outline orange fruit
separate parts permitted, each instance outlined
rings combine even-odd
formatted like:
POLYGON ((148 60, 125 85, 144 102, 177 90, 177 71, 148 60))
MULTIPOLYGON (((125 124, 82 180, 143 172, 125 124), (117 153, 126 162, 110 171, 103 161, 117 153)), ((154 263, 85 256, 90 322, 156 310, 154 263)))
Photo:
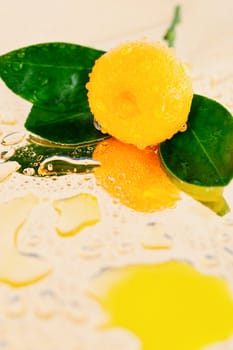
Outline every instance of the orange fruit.
POLYGON ((95 168, 95 174, 98 184, 102 186, 106 191, 114 197, 119 199, 121 203, 135 210, 145 212, 151 212, 168 207, 174 206, 179 197, 179 192, 177 188, 169 179, 161 167, 160 161, 156 147, 149 147, 141 151, 137 147, 123 143, 113 138, 111 138, 98 144, 93 154, 93 159, 97 160, 101 162, 101 166, 95 168))
POLYGON ((178 131, 183 129, 188 117, 193 96, 192 83, 190 78, 187 74, 184 65, 178 59, 175 54, 174 50, 160 43, 132 42, 120 46, 107 52, 96 61, 91 73, 87 84, 89 105, 95 119, 101 127, 103 132, 106 132, 123 142, 133 144, 142 149, 148 146, 157 144, 171 137, 178 131))

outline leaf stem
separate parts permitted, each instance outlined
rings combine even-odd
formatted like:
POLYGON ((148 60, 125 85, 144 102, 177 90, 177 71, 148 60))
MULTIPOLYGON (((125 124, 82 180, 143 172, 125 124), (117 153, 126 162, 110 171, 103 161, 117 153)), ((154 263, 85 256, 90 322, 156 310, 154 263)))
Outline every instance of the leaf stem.
POLYGON ((171 23, 164 35, 163 38, 166 42, 167 41, 169 47, 174 47, 176 38, 176 28, 179 23, 181 23, 181 6, 179 5, 178 4, 175 8, 173 18, 171 23))

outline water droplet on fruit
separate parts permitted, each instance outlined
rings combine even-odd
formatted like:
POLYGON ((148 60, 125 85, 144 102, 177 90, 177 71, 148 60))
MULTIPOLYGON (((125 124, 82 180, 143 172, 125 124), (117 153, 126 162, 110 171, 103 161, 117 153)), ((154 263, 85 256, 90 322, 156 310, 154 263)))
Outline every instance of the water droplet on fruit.
POLYGON ((101 129, 102 129, 100 124, 95 120, 93 122, 95 128, 99 131, 101 131, 101 129))
POLYGON ((185 124, 183 124, 181 128, 178 130, 181 132, 185 132, 186 131, 188 126, 187 126, 186 122, 185 124))

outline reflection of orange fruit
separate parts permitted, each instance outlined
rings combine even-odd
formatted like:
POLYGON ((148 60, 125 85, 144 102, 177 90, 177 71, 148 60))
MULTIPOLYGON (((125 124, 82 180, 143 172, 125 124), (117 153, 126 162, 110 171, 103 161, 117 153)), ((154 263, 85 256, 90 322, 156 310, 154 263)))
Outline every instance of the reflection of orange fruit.
POLYGON ((107 132, 111 135, 120 140, 127 143, 133 144, 142 149, 147 146, 157 144, 174 135, 177 131, 182 130, 187 119, 191 104, 193 93, 191 80, 187 75, 184 66, 177 58, 173 50, 159 43, 135 42, 122 45, 106 53, 97 60, 90 75, 90 80, 87 85, 89 102, 91 110, 96 120, 101 126, 103 131, 107 132))
POLYGON ((93 154, 93 158, 101 162, 101 166, 94 169, 98 183, 115 198, 118 198, 121 202, 129 207, 139 211, 150 212, 160 209, 173 206, 179 198, 179 193, 177 189, 171 182, 161 167, 159 158, 155 148, 149 147, 144 150, 140 150, 135 146, 125 144, 112 138, 98 144, 93 154))

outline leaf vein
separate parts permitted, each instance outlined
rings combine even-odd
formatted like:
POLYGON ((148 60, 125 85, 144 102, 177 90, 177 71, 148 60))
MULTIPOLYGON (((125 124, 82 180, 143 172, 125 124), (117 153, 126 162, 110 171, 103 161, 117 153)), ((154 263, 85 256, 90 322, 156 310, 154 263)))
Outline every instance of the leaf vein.
POLYGON ((189 126, 190 130, 191 131, 199 146, 202 150, 209 162, 216 172, 219 177, 222 178, 222 175, 218 168, 216 166, 211 158, 207 152, 205 148, 202 144, 201 141, 195 131, 189 126))
POLYGON ((47 64, 28 62, 26 61, 10 60, 12 64, 22 64, 34 67, 52 68, 59 69, 65 69, 70 70, 68 69, 81 70, 88 70, 92 68, 93 67, 87 67, 75 66, 71 66, 59 65, 59 64, 55 66, 55 65, 51 63, 52 64, 47 64))

